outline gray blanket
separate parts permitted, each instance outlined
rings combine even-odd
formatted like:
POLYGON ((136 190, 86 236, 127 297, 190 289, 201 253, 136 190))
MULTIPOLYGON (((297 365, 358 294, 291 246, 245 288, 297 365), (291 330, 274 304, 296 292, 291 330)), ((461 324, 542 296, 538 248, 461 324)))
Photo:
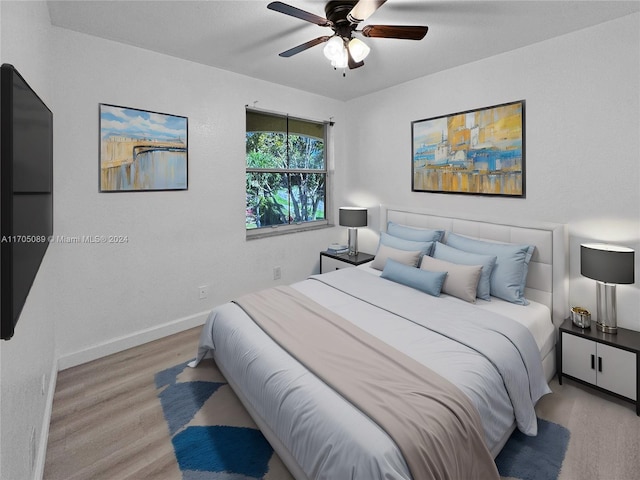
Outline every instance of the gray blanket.
POLYGON ((486 357, 501 375, 513 406, 518 429, 528 435, 535 436, 537 432, 537 419, 534 406, 542 396, 551 392, 545 379, 538 347, 527 328, 512 320, 492 312, 483 311, 461 302, 454 304, 435 301, 426 293, 422 302, 417 301, 410 289, 373 275, 354 269, 345 269, 341 271, 310 277, 356 298, 386 310, 465 345, 486 357), (380 295, 380 282, 391 284, 392 290, 387 287, 384 295, 380 295))
POLYGON ((455 386, 431 370, 289 287, 279 287, 243 296, 235 301, 265 332, 300 362, 381 426, 396 443, 407 463, 414 479, 483 479, 498 478, 496 467, 484 441, 483 430, 479 415, 467 397, 455 386))

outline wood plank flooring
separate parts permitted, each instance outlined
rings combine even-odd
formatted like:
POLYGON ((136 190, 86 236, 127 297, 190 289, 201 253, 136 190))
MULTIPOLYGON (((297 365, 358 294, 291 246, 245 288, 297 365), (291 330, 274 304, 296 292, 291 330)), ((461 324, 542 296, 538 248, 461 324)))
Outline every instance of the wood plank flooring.
MULTIPOLYGON (((101 359, 60 372, 58 376, 51 421, 44 475, 44 480, 127 480, 162 479, 176 480, 181 478, 154 383, 154 373, 194 358, 200 331, 199 327, 101 359)), ((566 380, 561 387, 554 378, 550 385, 555 394, 543 397, 536 409, 540 417, 563 425, 571 430, 571 439, 559 480, 635 480, 640 478, 640 420, 633 405, 566 380)))
POLYGON ((181 478, 153 379, 157 372, 195 357, 200 328, 198 327, 98 360, 59 372, 53 404, 44 474, 45 480, 108 480, 177 479, 181 478))

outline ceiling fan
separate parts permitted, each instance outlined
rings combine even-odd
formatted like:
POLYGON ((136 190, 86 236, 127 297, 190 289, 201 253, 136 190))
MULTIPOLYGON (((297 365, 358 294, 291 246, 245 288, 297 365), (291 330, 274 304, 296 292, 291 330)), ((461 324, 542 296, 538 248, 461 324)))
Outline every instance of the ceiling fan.
POLYGON ((333 35, 321 36, 278 54, 282 57, 290 57, 319 44, 326 43, 324 50, 325 55, 336 69, 341 68, 345 76, 344 68, 354 69, 364 65, 364 59, 371 49, 362 41, 353 35, 360 32, 364 37, 375 38, 389 38, 413 40, 421 40, 427 34, 428 26, 408 26, 370 25, 364 26, 361 30, 357 30, 358 26, 387 1, 385 0, 332 0, 325 4, 325 18, 278 1, 269 3, 266 8, 324 27, 329 27, 334 31, 333 35))

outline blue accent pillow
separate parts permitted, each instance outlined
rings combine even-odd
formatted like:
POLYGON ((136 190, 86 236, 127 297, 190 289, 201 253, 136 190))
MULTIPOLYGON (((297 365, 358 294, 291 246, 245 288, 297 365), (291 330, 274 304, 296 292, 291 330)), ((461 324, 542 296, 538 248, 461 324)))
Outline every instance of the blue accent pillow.
POLYGON ((430 241, 416 241, 408 240, 393 236, 385 232, 381 232, 380 237, 380 245, 385 245, 392 248, 408 251, 420 251, 422 255, 430 255, 434 242, 430 241))
POLYGON ((460 250, 437 242, 435 245, 433 256, 434 258, 458 264, 469 265, 481 265, 482 269, 478 283, 476 296, 484 300, 490 300, 491 290, 491 274, 497 260, 497 256, 475 254, 460 250))
POLYGON ((470 252, 497 256, 496 263, 491 276, 491 295, 508 301, 515 304, 528 305, 529 303, 524 296, 524 292, 528 270, 528 265, 534 251, 535 247, 530 245, 522 245, 488 242, 450 233, 447 242, 449 246, 470 252))
POLYGON ((395 237, 398 237, 406 240, 417 241, 432 241, 430 242, 442 241, 444 234, 444 230, 439 230, 416 228, 397 224, 393 222, 389 221, 387 225, 387 233, 395 237))
POLYGON ((440 296, 442 286, 447 276, 447 272, 433 272, 412 267, 401 263, 391 259, 388 259, 382 272, 381 277, 422 291, 433 296, 440 296))

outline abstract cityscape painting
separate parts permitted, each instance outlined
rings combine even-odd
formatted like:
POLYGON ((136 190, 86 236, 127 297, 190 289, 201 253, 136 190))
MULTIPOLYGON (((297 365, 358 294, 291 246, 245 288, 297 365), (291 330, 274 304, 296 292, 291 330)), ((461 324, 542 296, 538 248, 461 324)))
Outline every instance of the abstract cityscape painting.
POLYGON ((100 192, 186 190, 188 186, 188 119, 184 117, 100 103, 100 143, 99 186, 100 192))
POLYGON ((525 101, 513 102, 412 122, 412 191, 518 197, 525 198, 525 101))

